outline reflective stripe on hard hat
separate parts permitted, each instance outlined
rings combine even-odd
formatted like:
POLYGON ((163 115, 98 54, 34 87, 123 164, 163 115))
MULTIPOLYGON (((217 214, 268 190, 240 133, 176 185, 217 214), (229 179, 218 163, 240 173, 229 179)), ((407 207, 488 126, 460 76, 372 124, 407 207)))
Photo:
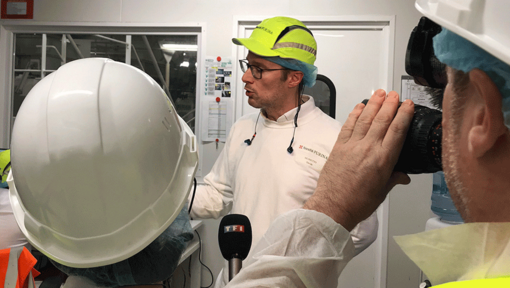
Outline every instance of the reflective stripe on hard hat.
POLYGON ((316 50, 309 46, 302 44, 290 42, 286 42, 284 43, 278 43, 274 45, 272 49, 287 48, 295 48, 303 50, 313 54, 315 57, 317 53, 316 50))
POLYGON ((301 43, 291 42, 286 42, 278 43, 285 35, 291 31, 296 29, 300 29, 305 31, 309 33, 313 38, 313 34, 308 28, 301 26, 297 25, 293 25, 285 28, 276 39, 275 44, 272 49, 287 48, 295 48, 303 50, 313 54, 315 57, 317 53, 318 52, 314 48, 307 45, 301 43))
POLYGON ((439 285, 435 285, 431 287, 438 288, 475 288, 484 287, 497 288, 510 287, 510 277, 503 278, 480 279, 473 280, 461 281, 451 282, 439 285))

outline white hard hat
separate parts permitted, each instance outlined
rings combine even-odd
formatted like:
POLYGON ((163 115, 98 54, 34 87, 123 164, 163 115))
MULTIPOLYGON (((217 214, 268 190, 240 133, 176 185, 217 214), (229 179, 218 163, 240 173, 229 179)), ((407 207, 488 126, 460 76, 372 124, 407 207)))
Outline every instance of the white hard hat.
POLYGON ((88 58, 67 63, 39 82, 28 94, 17 115, 13 130, 11 148, 12 169, 9 179, 11 204, 19 226, 31 244, 47 256, 64 265, 80 268, 108 265, 126 259, 140 251, 162 233, 175 219, 185 204, 196 171, 198 159, 194 134, 178 115, 161 88, 150 76, 132 66, 102 58, 88 58))
POLYGON ((510 1, 504 0, 416 0, 415 5, 418 10, 429 19, 475 44, 506 63, 510 65, 510 1))

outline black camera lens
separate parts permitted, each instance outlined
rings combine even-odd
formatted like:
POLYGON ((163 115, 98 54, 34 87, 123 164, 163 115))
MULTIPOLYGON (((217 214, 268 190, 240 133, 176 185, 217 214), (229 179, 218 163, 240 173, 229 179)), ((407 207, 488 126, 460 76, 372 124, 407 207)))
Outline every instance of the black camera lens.
POLYGON ((415 113, 408 131, 404 145, 394 170, 410 174, 434 173, 442 170, 441 155, 441 146, 442 128, 441 124, 442 118, 442 114, 439 110, 432 109, 419 105, 415 105, 415 113))
MULTIPOLYGON (((419 105, 415 105, 415 112, 408 131, 404 145, 394 170, 408 174, 415 174, 432 173, 442 171, 441 152, 442 122, 442 115, 441 111, 419 105)), ((368 98, 361 102, 367 105, 368 98)))

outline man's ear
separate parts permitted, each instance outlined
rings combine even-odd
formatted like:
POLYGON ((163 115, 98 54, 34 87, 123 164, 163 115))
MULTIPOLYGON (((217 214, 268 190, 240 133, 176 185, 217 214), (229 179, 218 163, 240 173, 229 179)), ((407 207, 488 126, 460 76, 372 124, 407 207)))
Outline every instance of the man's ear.
POLYGON ((483 71, 479 69, 474 69, 469 72, 470 84, 469 89, 474 89, 473 93, 478 97, 475 101, 472 117, 473 121, 468 133, 468 146, 469 152, 474 154, 475 157, 481 157, 492 149, 500 136, 507 132, 507 128, 504 124, 504 120, 502 110, 502 97, 496 85, 488 75, 483 71))
POLYGON ((304 76, 303 72, 299 71, 291 71, 289 74, 288 78, 289 82, 289 88, 297 87, 302 80, 304 76))

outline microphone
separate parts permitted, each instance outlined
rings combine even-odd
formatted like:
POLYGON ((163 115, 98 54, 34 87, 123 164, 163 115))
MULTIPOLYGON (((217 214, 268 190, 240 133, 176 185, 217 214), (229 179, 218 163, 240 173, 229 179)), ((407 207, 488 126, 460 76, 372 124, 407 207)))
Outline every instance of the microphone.
POLYGON ((242 262, 247 256, 250 250, 252 241, 252 234, 250 221, 245 215, 237 214, 231 214, 224 216, 219 225, 218 238, 221 254, 229 263, 229 282, 236 275, 238 274, 242 266, 242 262))

